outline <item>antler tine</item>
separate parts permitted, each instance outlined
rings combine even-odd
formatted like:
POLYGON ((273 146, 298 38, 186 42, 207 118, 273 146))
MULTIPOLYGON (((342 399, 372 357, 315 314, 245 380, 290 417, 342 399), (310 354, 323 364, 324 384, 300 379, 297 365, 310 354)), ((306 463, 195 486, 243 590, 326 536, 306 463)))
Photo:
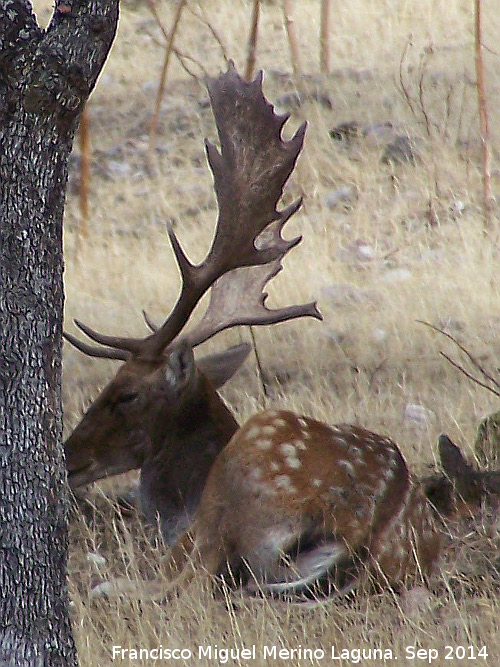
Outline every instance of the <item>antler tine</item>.
POLYGON ((126 361, 131 356, 127 351, 103 347, 101 348, 95 347, 84 343, 68 332, 63 332, 64 338, 73 346, 88 356, 126 361))
POLYGON ((101 334, 75 318, 74 322, 77 327, 90 338, 96 342, 102 345, 125 352, 134 354, 140 351, 144 339, 126 338, 112 336, 101 334))
POLYGON ((186 256, 173 230, 169 228, 169 235, 182 277, 181 293, 173 310, 162 326, 141 343, 141 354, 157 354, 173 341, 185 325, 197 303, 208 289, 227 272, 244 267, 263 265, 279 260, 298 240, 285 241, 279 233, 270 233, 271 243, 267 237, 267 229, 275 222, 279 231, 300 205, 300 200, 281 212, 276 207, 303 145, 306 123, 301 125, 290 141, 282 141, 281 130, 288 117, 275 114, 273 107, 265 98, 262 91, 262 72, 250 83, 239 77, 231 61, 227 73, 215 79, 209 79, 207 85, 220 141, 220 153, 211 142, 206 141, 207 156, 214 178, 214 184, 219 210, 218 221, 210 250, 202 264, 193 265, 186 256), (264 232, 265 244, 256 244, 257 237, 264 232))
POLYGON ((323 315, 317 310, 316 302, 300 305, 294 305, 277 309, 268 309, 265 304, 268 294, 263 291, 264 286, 283 269, 280 260, 275 260, 272 264, 236 269, 232 272, 221 277, 212 288, 208 307, 203 317, 197 325, 181 338, 194 347, 204 342, 219 332, 228 328, 239 325, 264 325, 273 324, 305 316, 314 317, 321 320, 323 315))
POLYGON ((142 312, 143 318, 147 326, 152 332, 157 332, 158 328, 157 324, 152 320, 147 312, 143 309, 142 312))
POLYGON ((323 319, 315 302, 276 309, 268 309, 265 304, 268 294, 264 290, 265 285, 282 270, 281 260, 290 250, 302 241, 301 235, 289 241, 281 238, 281 232, 286 222, 301 204, 300 200, 282 212, 287 214, 283 219, 275 222, 257 238, 260 247, 281 247, 282 251, 281 257, 264 265, 235 269, 221 277, 211 288, 209 305, 204 315, 198 324, 185 335, 181 337, 194 347, 204 342, 222 330, 239 325, 262 325, 273 324, 305 316, 323 319))

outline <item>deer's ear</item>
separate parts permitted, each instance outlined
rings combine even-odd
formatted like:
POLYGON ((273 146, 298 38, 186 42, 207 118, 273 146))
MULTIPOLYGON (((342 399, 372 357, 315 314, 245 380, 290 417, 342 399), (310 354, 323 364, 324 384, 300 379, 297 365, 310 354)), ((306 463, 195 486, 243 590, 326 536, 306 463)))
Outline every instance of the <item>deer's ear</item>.
POLYGON ((438 440, 441 463, 444 473, 452 480, 458 480, 468 473, 472 470, 460 450, 451 440, 448 436, 443 434, 439 436, 439 440, 438 440))
POLYGON ((193 376, 196 370, 193 351, 191 347, 187 344, 183 343, 170 353, 165 370, 165 379, 172 389, 178 389, 187 385, 193 376))
POLYGON ((495 470, 497 471, 485 472, 483 476, 485 487, 488 493, 489 493, 500 498, 500 470, 495 470))
POLYGON ((243 343, 229 348, 223 352, 205 356, 196 361, 196 365, 209 380, 211 381, 215 388, 219 388, 225 384, 236 372, 241 366, 247 357, 250 351, 250 344, 243 343))

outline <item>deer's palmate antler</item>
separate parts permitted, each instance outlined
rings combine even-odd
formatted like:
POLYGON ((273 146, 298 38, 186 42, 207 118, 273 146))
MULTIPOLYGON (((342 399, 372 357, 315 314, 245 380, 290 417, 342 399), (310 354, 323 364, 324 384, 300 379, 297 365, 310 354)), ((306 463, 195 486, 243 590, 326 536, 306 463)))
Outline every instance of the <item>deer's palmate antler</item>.
MULTIPOLYGON (((231 63, 226 74, 207 83, 221 146, 221 152, 210 142, 205 140, 207 156, 213 175, 219 210, 219 215, 211 248, 202 263, 193 265, 184 252, 172 228, 167 228, 182 278, 182 288, 178 300, 168 318, 153 334, 141 339, 102 335, 78 321, 77 326, 94 341, 118 351, 119 358, 127 359, 132 354, 150 358, 163 353, 170 345, 185 341, 194 347, 224 329, 241 324, 271 324, 303 316, 321 317, 314 303, 272 310, 266 309, 264 302, 267 295, 262 291, 267 282, 281 270, 281 261, 286 253, 301 241, 301 236, 287 242, 281 235, 284 225, 301 205, 301 198, 280 212, 276 208, 303 145, 307 123, 301 125, 290 141, 282 141, 281 130, 289 115, 278 116, 262 94, 262 73, 251 83, 242 80, 231 63), (211 288, 210 305, 201 323, 195 329, 181 337, 179 335, 200 299, 211 288)), ((114 352, 86 347, 69 334, 65 334, 67 339, 85 353, 118 358, 114 352)))

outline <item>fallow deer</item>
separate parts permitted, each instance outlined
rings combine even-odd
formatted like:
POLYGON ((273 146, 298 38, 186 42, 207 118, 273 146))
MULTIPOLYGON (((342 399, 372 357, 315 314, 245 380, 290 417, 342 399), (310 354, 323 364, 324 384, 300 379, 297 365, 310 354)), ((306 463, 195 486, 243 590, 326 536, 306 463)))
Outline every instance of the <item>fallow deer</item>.
POLYGON ((467 462, 459 448, 448 436, 443 434, 438 438, 439 456, 443 473, 434 475, 421 480, 426 495, 437 514, 443 520, 470 515, 483 505, 497 510, 500 500, 500 471, 485 471, 477 470, 467 462))
POLYGON ((302 124, 290 140, 284 141, 280 134, 289 115, 277 115, 262 93, 262 73, 252 83, 240 79, 232 63, 226 73, 207 82, 221 147, 220 152, 206 140, 206 152, 213 175, 219 213, 212 245, 204 261, 197 265, 190 263, 171 227, 168 232, 182 279, 182 287, 177 303, 161 327, 143 340, 102 335, 77 321, 77 326, 101 347, 91 346, 66 333, 67 340, 88 355, 121 360, 125 362, 92 405, 65 444, 69 483, 73 489, 109 475, 141 467, 140 498, 147 518, 154 521, 159 516, 163 537, 171 544, 192 519, 209 471, 217 455, 238 428, 238 423, 215 390, 241 365, 249 349, 244 345, 195 363, 192 349, 221 331, 236 325, 271 324, 305 316, 322 318, 314 303, 270 310, 266 307, 264 287, 280 270, 283 257, 300 242, 301 236, 287 241, 281 236, 284 225, 301 206, 301 198, 279 212, 276 208, 303 145, 306 123, 302 124), (186 333, 181 332, 201 298, 210 289, 209 305, 200 322, 186 333))
POLYGON ((284 411, 268 411, 251 418, 234 436, 218 456, 209 474, 194 521, 173 547, 164 567, 168 579, 148 581, 138 584, 127 579, 119 579, 97 585, 91 593, 95 597, 122 595, 129 597, 165 598, 172 590, 185 586, 196 572, 244 585, 247 591, 285 596, 295 600, 347 592, 368 576, 373 584, 398 588, 419 579, 427 580, 440 556, 442 523, 452 518, 476 511, 484 503, 498 504, 500 493, 500 472, 479 472, 468 464, 457 446, 445 435, 439 437, 439 452, 443 472, 420 481, 411 476, 397 446, 389 439, 351 425, 328 426, 308 418, 284 411))
MULTIPOLYGON (((315 304, 268 311, 262 289, 281 266, 282 257, 301 239, 286 241, 280 236, 284 225, 301 204, 299 200, 280 213, 275 209, 302 146, 305 125, 287 143, 280 139, 285 117, 276 116, 262 94, 260 75, 252 84, 241 80, 231 65, 228 72, 208 85, 221 144, 221 154, 207 142, 207 155, 214 175, 219 217, 212 246, 205 260, 196 267, 189 262, 172 230, 168 230, 183 280, 181 294, 169 317, 159 329, 142 340, 104 336, 79 323, 80 329, 105 348, 93 348, 66 334, 69 341, 88 354, 125 360, 113 381, 106 387, 67 442, 69 478, 73 486, 134 467, 141 467, 141 492, 147 516, 159 515, 165 539, 171 543, 190 519, 192 523, 172 547, 167 567, 175 587, 193 575, 187 560, 201 564, 208 574, 224 576, 273 595, 321 591, 331 594, 348 591, 367 572, 383 584, 397 585, 430 574, 440 552, 440 532, 435 513, 451 509, 461 477, 439 478, 424 486, 412 476, 394 441, 352 425, 331 426, 285 411, 270 411, 254 416, 241 429, 209 380, 194 362, 193 347, 234 324, 266 324, 306 315, 320 317, 315 304), (199 324, 185 335, 180 333, 205 291, 211 290, 210 306, 199 324)), ((126 581, 100 585, 94 593, 124 592, 136 586, 126 581)), ((162 583, 148 582, 147 591, 165 595, 162 583)), ((482 477, 479 496, 486 490, 486 477, 482 477)), ((237 360, 246 350, 236 349, 237 360)))
MULTIPOLYGON (((299 200, 280 213, 275 209, 302 147, 305 125, 286 143, 280 137, 286 117, 277 116, 262 94, 261 75, 252 83, 243 82, 231 65, 227 73, 207 84, 221 143, 221 154, 207 142, 208 159, 214 175, 220 214, 212 246, 205 260, 196 267, 189 262, 171 228, 169 233, 182 278, 181 294, 170 316, 159 329, 142 340, 104 336, 77 322, 81 330, 105 348, 93 348, 66 334, 67 339, 86 353, 125 361, 112 382, 105 388, 66 443, 69 481, 74 486, 135 467, 141 467, 141 496, 146 515, 152 519, 159 515, 164 538, 171 543, 194 516, 193 525, 172 550, 171 564, 180 565, 179 553, 189 546, 211 574, 227 571, 245 581, 252 573, 257 583, 271 592, 296 591, 317 583, 341 592, 357 581, 360 569, 376 567, 383 578, 392 583, 430 570, 440 543, 430 508, 419 484, 411 476, 397 446, 388 439, 353 426, 332 427, 284 411, 258 414, 240 429, 208 378, 194 363, 193 348, 224 328, 238 324, 266 324, 305 315, 320 317, 314 304, 269 311, 264 305, 263 287, 280 268, 283 256, 301 239, 286 241, 280 235, 284 225, 301 204, 299 200), (180 333, 202 295, 211 289, 210 305, 200 323, 185 335, 180 333)), ((235 350, 236 358, 244 355, 245 350, 235 350)))

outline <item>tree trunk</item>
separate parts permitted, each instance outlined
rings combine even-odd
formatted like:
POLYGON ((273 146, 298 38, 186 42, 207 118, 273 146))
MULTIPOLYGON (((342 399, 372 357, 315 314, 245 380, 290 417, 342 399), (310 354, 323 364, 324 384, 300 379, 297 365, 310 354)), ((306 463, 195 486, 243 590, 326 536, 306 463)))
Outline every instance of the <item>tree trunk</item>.
POLYGON ((62 450, 61 367, 61 339, 63 312, 63 268, 62 223, 68 159, 79 116, 109 52, 118 20, 118 0, 58 0, 50 26, 45 32, 39 28, 28 0, 0 0, 0 666, 74 666, 77 662, 69 617, 67 579, 67 495, 62 450))

